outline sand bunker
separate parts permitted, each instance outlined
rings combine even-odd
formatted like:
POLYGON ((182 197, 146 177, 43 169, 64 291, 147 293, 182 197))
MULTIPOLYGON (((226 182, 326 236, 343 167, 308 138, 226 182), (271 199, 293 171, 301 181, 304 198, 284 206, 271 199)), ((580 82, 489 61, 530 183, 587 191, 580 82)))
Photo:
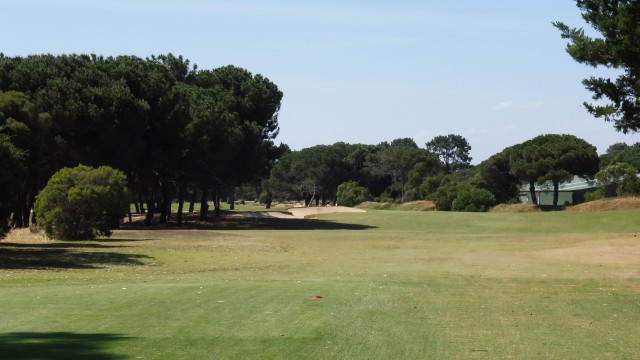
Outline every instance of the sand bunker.
POLYGON ((366 210, 341 206, 325 206, 323 207, 296 207, 288 209, 284 212, 275 211, 267 212, 245 212, 241 213, 243 217, 263 218, 267 218, 271 217, 285 219, 302 219, 308 216, 320 214, 337 213, 343 213, 347 212, 356 213, 362 213, 366 210))

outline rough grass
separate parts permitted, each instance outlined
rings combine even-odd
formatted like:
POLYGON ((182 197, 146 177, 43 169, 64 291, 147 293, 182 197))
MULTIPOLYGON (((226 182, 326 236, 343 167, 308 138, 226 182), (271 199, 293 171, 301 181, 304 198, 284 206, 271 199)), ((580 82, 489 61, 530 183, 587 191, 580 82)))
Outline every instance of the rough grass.
POLYGON ((499 204, 491 209, 491 212, 504 213, 525 213, 538 212, 542 211, 538 206, 531 204, 499 204))
POLYGON ((397 204, 385 202, 374 202, 368 201, 361 204, 357 206, 357 208, 375 210, 393 210, 416 211, 432 211, 436 209, 435 205, 432 201, 424 200, 407 202, 401 204, 397 204))
POLYGON ((631 359, 640 354, 637 334, 640 329, 640 241, 636 236, 638 211, 615 211, 600 213, 549 212, 531 213, 458 213, 399 211, 369 211, 363 214, 332 214, 309 220, 254 219, 215 221, 195 229, 146 229, 136 226, 114 232, 113 238, 90 242, 49 241, 36 234, 18 231, 0 243, 0 354, 7 359, 57 359, 80 358, 103 359, 210 359, 214 358, 427 359, 631 359))
POLYGON ((613 211, 616 210, 633 210, 640 209, 640 197, 622 197, 618 198, 610 198, 604 199, 588 202, 567 208, 568 211, 583 212, 613 211))

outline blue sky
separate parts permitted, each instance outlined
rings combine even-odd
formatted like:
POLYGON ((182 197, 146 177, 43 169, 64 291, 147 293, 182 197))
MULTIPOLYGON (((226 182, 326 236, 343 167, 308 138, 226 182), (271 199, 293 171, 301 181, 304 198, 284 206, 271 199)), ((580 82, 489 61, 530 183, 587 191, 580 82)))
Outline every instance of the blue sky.
POLYGON ((279 119, 281 131, 277 140, 297 149, 340 141, 372 144, 410 136, 421 146, 435 136, 453 133, 464 136, 472 146, 473 163, 478 163, 506 147, 545 133, 567 133, 581 137, 596 146, 601 154, 615 142, 636 143, 638 135, 617 133, 611 124, 591 117, 580 104, 591 97, 581 84, 582 78, 607 73, 574 62, 564 51, 566 45, 550 22, 563 21, 572 26, 584 26, 574 0, 424 0, 266 1, 224 0, 0 0, 3 28, 0 49, 6 56, 23 56, 31 54, 94 53, 107 56, 132 55, 143 57, 171 52, 186 57, 203 70, 232 64, 266 76, 284 92, 279 119))

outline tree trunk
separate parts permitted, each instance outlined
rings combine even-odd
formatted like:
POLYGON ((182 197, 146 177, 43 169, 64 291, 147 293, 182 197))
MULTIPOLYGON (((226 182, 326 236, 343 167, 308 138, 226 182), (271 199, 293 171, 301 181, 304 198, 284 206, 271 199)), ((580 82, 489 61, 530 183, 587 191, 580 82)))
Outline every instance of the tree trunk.
POLYGON ((168 217, 167 213, 169 212, 167 210, 169 206, 170 208, 170 204, 167 204, 168 197, 168 190, 166 184, 167 183, 163 181, 160 185, 160 193, 158 197, 159 201, 158 208, 159 206, 160 212, 160 223, 165 224, 167 221, 168 217))
POLYGON ((529 188, 532 201, 532 202, 534 205, 538 205, 538 203, 535 191, 535 182, 531 182, 529 183, 530 187, 529 188))
POLYGON ((14 199, 13 207, 12 211, 13 215, 11 219, 11 226, 15 228, 23 228, 28 227, 29 213, 28 201, 28 197, 29 193, 26 186, 24 186, 20 192, 18 197, 14 199))
POLYGON ((154 197, 150 197, 147 201, 147 210, 145 218, 144 223, 147 226, 151 225, 151 224, 153 220, 155 209, 155 199, 152 198, 154 197))
POLYGON ((166 198, 165 199, 165 205, 167 208, 167 220, 171 222, 172 216, 172 202, 174 198, 175 194, 175 186, 171 185, 173 186, 168 187, 165 194, 166 198))
POLYGON ((193 189, 191 193, 191 196, 190 203, 188 211, 190 213, 194 213, 195 203, 197 199, 197 193, 195 189, 193 189))
POLYGON ((209 205, 208 207, 208 189, 206 185, 202 187, 201 202, 200 215, 199 219, 204 222, 207 218, 209 205))
POLYGON ((558 206, 559 194, 559 181, 557 180, 553 180, 554 193, 553 196, 553 206, 556 207, 558 206))
POLYGON ((235 187, 230 187, 229 200, 229 209, 231 210, 235 210, 235 187))
POLYGON ((10 222, 11 227, 18 228, 23 228, 24 226, 23 215, 24 211, 23 210, 23 206, 21 205, 22 201, 22 195, 13 205, 13 212, 12 210, 13 215, 11 219, 11 224, 10 222))
POLYGON ((138 200, 139 206, 138 211, 139 209, 139 214, 144 214, 146 210, 145 210, 143 197, 139 189, 138 194, 138 200))
POLYGON ((182 211, 183 213, 184 199, 185 187, 182 185, 179 186, 178 195, 178 208, 176 217, 176 221, 179 227, 182 225, 183 216, 182 211))
POLYGON ((219 186, 216 186, 214 195, 213 200, 214 200, 214 204, 215 216, 218 217, 220 216, 220 195, 219 186))

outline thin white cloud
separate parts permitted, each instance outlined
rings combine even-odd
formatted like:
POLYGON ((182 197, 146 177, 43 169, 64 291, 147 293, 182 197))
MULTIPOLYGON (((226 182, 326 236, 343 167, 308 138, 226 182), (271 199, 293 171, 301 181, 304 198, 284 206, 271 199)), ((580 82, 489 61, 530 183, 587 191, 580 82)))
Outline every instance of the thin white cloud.
POLYGON ((538 109, 542 108, 546 105, 541 101, 530 102, 526 103, 509 101, 507 102, 503 102, 496 105, 493 109, 495 111, 521 110, 538 109))

